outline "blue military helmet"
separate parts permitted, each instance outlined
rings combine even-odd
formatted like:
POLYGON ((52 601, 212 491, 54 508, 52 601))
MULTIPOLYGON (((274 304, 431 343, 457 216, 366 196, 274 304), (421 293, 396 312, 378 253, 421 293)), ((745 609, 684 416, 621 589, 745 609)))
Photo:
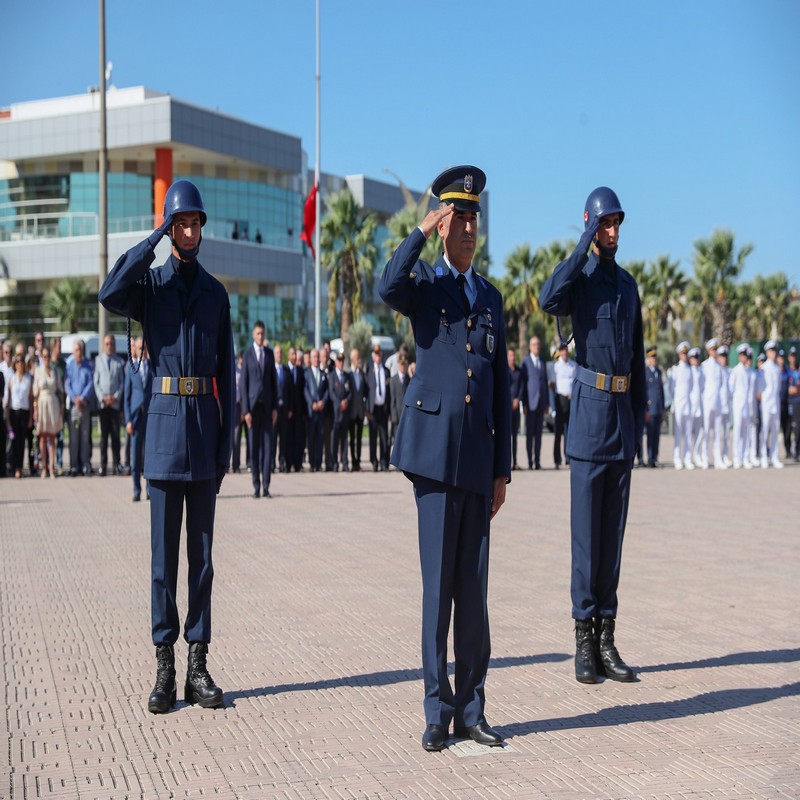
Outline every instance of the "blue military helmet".
POLYGON ((595 216, 599 219, 610 214, 619 213, 620 217, 620 224, 624 219, 625 213, 615 192, 611 189, 602 185, 591 192, 586 201, 584 213, 584 218, 585 228, 588 228, 590 220, 595 216))
POLYGON ((206 224, 207 218, 201 194, 195 185, 187 180, 178 180, 170 186, 165 196, 163 216, 165 220, 180 213, 195 211, 199 212, 202 227, 206 224))

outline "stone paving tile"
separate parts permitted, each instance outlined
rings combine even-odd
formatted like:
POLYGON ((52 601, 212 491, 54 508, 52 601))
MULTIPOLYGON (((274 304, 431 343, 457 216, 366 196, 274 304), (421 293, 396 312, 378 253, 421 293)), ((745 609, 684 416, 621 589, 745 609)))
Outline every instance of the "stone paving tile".
MULTIPOLYGON (((219 498, 215 550, 214 631, 208 666, 226 693, 226 708, 206 711, 181 700, 187 646, 176 646, 180 701, 170 715, 150 716, 145 706, 155 670, 149 634, 149 506, 131 503, 129 478, 0 481, 0 639, 5 707, 0 726, 9 744, 0 767, 0 798, 153 798, 402 800, 406 798, 792 798, 800 796, 800 645, 796 633, 798 550, 792 503, 800 470, 704 471, 636 470, 624 553, 617 638, 622 653, 638 672, 637 683, 580 685, 572 677, 573 634, 569 612, 569 470, 554 471, 545 457, 545 470, 514 472, 506 505, 493 526, 490 585, 493 654, 487 684, 487 717, 507 737, 507 748, 485 749, 454 739, 442 753, 423 753, 419 635, 420 588, 415 511, 409 483, 398 473, 275 475, 271 500, 252 501, 248 474, 228 475, 219 498)), ((181 563, 179 605, 185 610, 186 566, 181 563)))

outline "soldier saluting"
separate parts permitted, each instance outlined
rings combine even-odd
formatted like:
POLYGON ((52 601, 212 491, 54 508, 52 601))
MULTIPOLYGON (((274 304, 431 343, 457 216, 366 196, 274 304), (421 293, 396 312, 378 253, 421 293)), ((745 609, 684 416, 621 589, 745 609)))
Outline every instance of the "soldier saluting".
POLYGON ((615 262, 620 226, 626 216, 615 193, 607 187, 598 187, 587 197, 584 213, 585 230, 573 253, 558 265, 540 292, 540 307, 552 315, 571 316, 575 343, 576 377, 573 388, 566 452, 570 459, 571 498, 572 608, 576 637, 575 675, 580 683, 595 683, 599 673, 617 681, 634 681, 634 673, 619 657, 614 638, 622 545, 628 508, 631 473, 635 453, 637 422, 643 418, 646 406, 643 334, 640 301, 636 281, 615 262))
POLYGON ((157 678, 147 706, 151 713, 166 713, 176 701, 174 645, 180 632, 176 595, 180 536, 185 505, 188 567, 188 607, 183 636, 190 645, 184 699, 210 709, 223 704, 223 693, 207 672, 206 657, 211 635, 212 551, 216 498, 232 452, 235 373, 229 299, 225 288, 199 264, 197 257, 207 217, 199 190, 189 181, 179 180, 166 191, 162 225, 118 260, 100 291, 98 300, 112 312, 140 321, 153 372, 152 397, 148 410, 144 473, 150 484, 152 572, 152 639, 156 648, 157 678), (173 251, 164 265, 151 270, 156 245, 166 233, 170 238, 173 251))
POLYGON ((511 412, 502 298, 497 289, 471 268, 478 235, 479 196, 487 179, 482 171, 471 165, 444 170, 433 182, 431 191, 441 202, 399 246, 385 267, 379 286, 380 296, 390 307, 410 318, 415 337, 417 368, 403 399, 405 408, 398 427, 391 462, 412 481, 418 510, 419 544, 423 587, 422 640, 426 728, 422 740, 423 748, 432 752, 444 748, 452 720, 455 734, 487 746, 502 745, 502 737, 488 725, 484 713, 484 687, 490 654, 487 596, 490 521, 504 503, 506 483, 510 481, 510 430, 511 412), (432 266, 418 259, 426 240, 435 230, 441 238, 444 252, 432 266), (447 672, 447 637, 454 606, 455 692, 450 684, 447 672))

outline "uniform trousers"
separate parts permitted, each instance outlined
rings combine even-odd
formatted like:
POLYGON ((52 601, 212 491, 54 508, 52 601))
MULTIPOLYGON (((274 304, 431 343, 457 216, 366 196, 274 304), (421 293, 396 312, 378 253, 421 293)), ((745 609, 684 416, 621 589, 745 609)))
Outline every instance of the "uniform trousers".
POLYGON ((746 415, 740 410, 735 409, 733 416, 733 432, 732 437, 733 463, 735 467, 741 467, 745 462, 749 461, 749 446, 750 430, 751 426, 750 417, 746 415))
POLYGON ((571 583, 572 615, 575 620, 586 620, 596 617, 616 617, 618 604, 617 593, 620 573, 622 546, 628 509, 632 462, 627 460, 600 463, 582 460, 572 457, 570 470, 571 490, 571 540, 572 568, 571 583))
POLYGON ((647 442, 647 458, 648 464, 654 464, 658 462, 660 436, 661 428, 661 422, 662 418, 660 414, 650 414, 650 422, 646 422, 647 442))
POLYGON ((130 437, 131 443, 131 473, 133 485, 134 496, 138 497, 141 493, 141 476, 143 472, 144 464, 144 444, 146 429, 146 412, 142 409, 133 433, 130 437))
POLYGON ((488 580, 490 497, 419 476, 414 476, 413 481, 418 514, 419 544, 423 591, 422 604, 422 655, 424 686, 424 710, 427 724, 447 726, 453 719, 457 727, 474 725, 484 720, 484 687, 490 654, 490 641, 487 600, 488 580), (447 669, 447 645, 452 609, 453 615, 453 633, 455 668, 455 693, 450 685, 447 669))
POLYGON ((271 412, 267 411, 266 406, 262 403, 257 403, 251 410, 251 425, 247 432, 250 445, 251 469, 252 484, 255 490, 263 490, 267 492, 270 484, 272 448, 271 449, 272 423, 271 412))
POLYGON ((188 642, 211 642, 211 598, 213 578, 212 549, 216 494, 216 479, 199 481, 150 481, 152 604, 152 637, 154 645, 174 645, 181 633, 176 598, 181 530, 184 504, 186 508, 186 547, 188 567, 188 608, 184 626, 184 639, 188 642))
POLYGON ((512 466, 517 467, 518 436, 521 422, 521 412, 518 406, 515 410, 512 406, 511 423, 511 432, 512 438, 511 442, 512 446, 512 466))
POLYGON ((720 411, 720 417, 721 453, 723 462, 729 462, 729 452, 730 420, 730 411, 720 411))
POLYGON ((762 466, 766 463, 774 463, 779 460, 779 441, 780 411, 765 411, 762 407, 761 416, 761 446, 760 453, 762 466))
POLYGON ((707 465, 710 461, 711 449, 711 439, 713 435, 713 459, 715 467, 719 467, 722 462, 722 418, 720 412, 714 409, 704 409, 704 420, 703 424, 704 430, 702 453, 702 463, 707 465))
POLYGON ((685 465, 691 462, 692 458, 691 440, 692 428, 692 416, 688 413, 678 413, 674 414, 674 447, 673 460, 676 467, 685 465))

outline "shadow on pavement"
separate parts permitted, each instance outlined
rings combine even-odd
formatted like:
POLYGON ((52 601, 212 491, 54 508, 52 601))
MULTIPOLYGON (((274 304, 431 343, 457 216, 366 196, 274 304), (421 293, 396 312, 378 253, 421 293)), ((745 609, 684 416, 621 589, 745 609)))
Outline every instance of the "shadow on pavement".
MULTIPOLYGON (((321 690, 344 687, 360 687, 389 685, 409 681, 422 680, 422 668, 389 671, 367 673, 359 675, 333 678, 323 680, 229 691, 225 692, 226 706, 232 706, 236 699, 247 697, 269 696, 288 692, 321 690)), ((490 659, 489 669, 510 667, 524 665, 561 662, 572 657, 562 653, 548 653, 524 656, 510 656, 490 659)), ((448 670, 451 674, 454 670, 454 666, 451 662, 448 670)))
POLYGON ((713 667, 719 667, 739 665, 787 663, 793 661, 800 661, 800 648, 765 651, 757 651, 737 653, 688 662, 678 662, 641 667, 636 669, 637 673, 642 673, 713 667))
POLYGON ((607 727, 642 722, 649 722, 683 718, 725 711, 768 702, 779 698, 800 695, 800 682, 776 687, 720 690, 702 694, 689 698, 671 701, 615 706, 596 712, 575 716, 546 719, 494 727, 506 738, 516 736, 577 728, 607 727))

